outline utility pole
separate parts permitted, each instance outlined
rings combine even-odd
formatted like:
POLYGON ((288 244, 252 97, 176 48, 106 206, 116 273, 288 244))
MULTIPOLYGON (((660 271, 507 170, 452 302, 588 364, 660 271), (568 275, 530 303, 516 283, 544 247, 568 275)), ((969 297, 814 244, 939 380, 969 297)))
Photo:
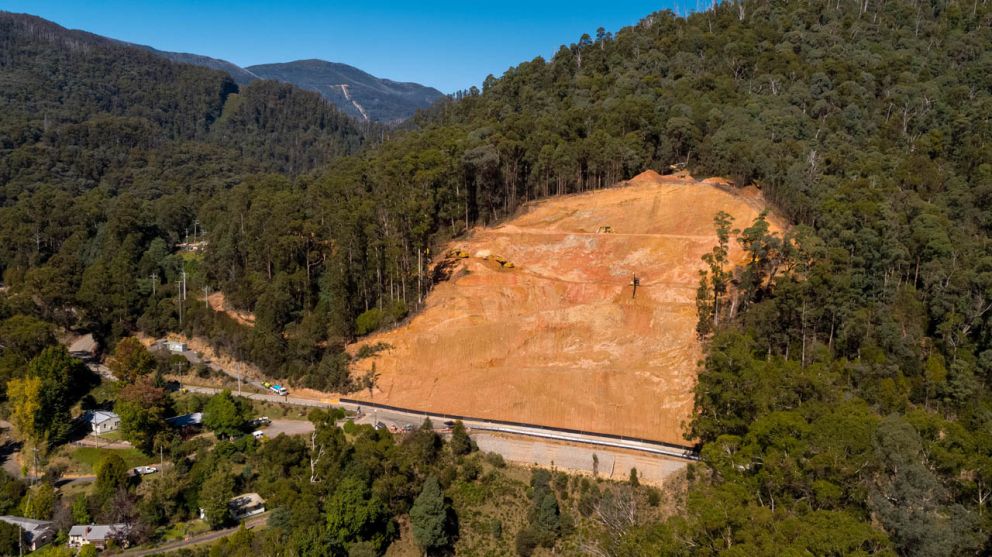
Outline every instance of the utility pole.
POLYGON ((156 288, 158 277, 157 273, 153 273, 150 275, 152 290, 152 296, 154 299, 156 292, 156 288))
POLYGON ((181 328, 183 321, 183 317, 182 286, 182 281, 178 279, 176 283, 177 285, 177 290, 178 294, 177 296, 179 307, 179 324, 181 328))
POLYGON ((240 397, 242 393, 241 383, 242 385, 242 365, 239 359, 238 366, 238 393, 240 397))
POLYGON ((185 266, 184 266, 181 274, 182 280, 181 293, 181 297, 184 302, 187 298, 187 274, 185 270, 185 266))
POLYGON ((209 294, 209 286, 204 286, 203 291, 204 289, 204 299, 205 309, 209 310, 208 298, 209 294))

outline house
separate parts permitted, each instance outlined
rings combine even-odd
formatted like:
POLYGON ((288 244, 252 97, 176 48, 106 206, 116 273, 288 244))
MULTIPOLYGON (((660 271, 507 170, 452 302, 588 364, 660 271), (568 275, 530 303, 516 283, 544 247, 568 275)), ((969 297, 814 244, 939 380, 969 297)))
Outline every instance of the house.
POLYGON ((92 334, 87 334, 76 338, 70 345, 68 349, 72 356, 86 362, 95 360, 97 355, 99 346, 92 334))
MULTIPOLYGON (((264 504, 264 500, 256 493, 246 493, 232 498, 228 503, 232 517, 237 520, 243 520, 249 517, 264 513, 266 510, 264 504)), ((200 508, 200 519, 206 520, 206 515, 204 509, 200 508)))
POLYGON ((119 541, 125 548, 127 544, 126 536, 127 532, 127 524, 112 524, 110 525, 74 525, 70 530, 68 536, 68 546, 75 548, 90 544, 101 550, 106 548, 108 544, 113 541, 119 541))
POLYGON ((55 532, 55 528, 53 522, 49 521, 37 520, 14 516, 0 516, 0 521, 17 526, 23 531, 23 540, 27 545, 25 549, 33 551, 50 542, 54 536, 55 532))
POLYGON ((109 411, 98 410, 96 411, 87 411, 84 417, 84 421, 90 423, 93 434, 102 434, 117 430, 120 426, 120 418, 116 413, 109 411))

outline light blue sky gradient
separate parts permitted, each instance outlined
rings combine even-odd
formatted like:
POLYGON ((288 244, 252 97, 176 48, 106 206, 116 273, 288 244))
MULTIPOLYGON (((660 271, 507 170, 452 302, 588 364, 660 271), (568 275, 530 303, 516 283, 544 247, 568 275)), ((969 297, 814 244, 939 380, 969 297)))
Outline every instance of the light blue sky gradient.
POLYGON ((610 31, 634 24, 649 13, 676 6, 681 14, 703 0, 535 1, 507 0, 499 2, 472 0, 349 2, 305 0, 288 1, 230 0, 0 0, 0 10, 35 14, 68 27, 171 51, 190 52, 225 59, 242 66, 315 58, 351 64, 380 77, 428 84, 448 93, 480 84, 488 74, 500 75, 510 67, 539 55, 549 57, 562 45, 576 42, 583 32, 593 35, 600 25, 610 31))

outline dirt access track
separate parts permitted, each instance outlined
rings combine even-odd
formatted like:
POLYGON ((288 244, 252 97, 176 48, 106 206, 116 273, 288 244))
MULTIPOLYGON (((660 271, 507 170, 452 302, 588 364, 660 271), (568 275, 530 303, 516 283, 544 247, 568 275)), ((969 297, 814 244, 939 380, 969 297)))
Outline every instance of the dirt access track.
MULTIPOLYGON (((649 171, 613 188, 534 203, 500 227, 475 229, 468 237, 447 247, 461 249, 471 257, 457 260, 450 279, 437 285, 427 298, 425 309, 400 328, 370 336, 356 346, 386 342, 391 348, 356 364, 356 376, 375 366, 379 377, 371 398, 366 390, 351 396, 400 407, 574 429, 684 444, 683 425, 690 417, 701 347, 695 334, 695 297, 703 255, 717 243, 712 219, 721 209, 734 216, 736 228, 745 228, 765 207, 757 188, 734 189, 716 180, 698 181, 688 177, 664 177, 649 171), (487 255, 500 255, 515 267, 504 268, 487 255), (635 297, 631 283, 635 273, 640 281, 635 297)), ((740 247, 734 244, 731 259, 740 257, 740 247)))

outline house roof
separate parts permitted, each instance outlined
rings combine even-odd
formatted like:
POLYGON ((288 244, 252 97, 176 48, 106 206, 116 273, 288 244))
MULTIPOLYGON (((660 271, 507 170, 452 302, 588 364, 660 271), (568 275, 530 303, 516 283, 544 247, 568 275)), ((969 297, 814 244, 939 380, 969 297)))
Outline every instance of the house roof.
POLYGON ((193 413, 177 416, 166 419, 167 423, 176 427, 184 427, 188 426, 201 425, 203 414, 200 412, 193 413))
POLYGON ((33 535, 44 531, 53 527, 53 522, 51 521, 37 520, 28 518, 6 515, 0 516, 0 520, 9 524, 15 525, 19 527, 23 530, 33 535))
POLYGON ((69 353, 75 353, 82 352, 89 353, 95 353, 97 348, 97 343, 92 334, 87 334, 76 338, 69 346, 69 353))
POLYGON ((84 420, 95 425, 98 425, 113 420, 118 420, 119 416, 115 413, 110 411, 96 410, 98 411, 88 411, 85 416, 84 420))
POLYGON ((126 530, 126 524, 112 524, 110 525, 73 525, 69 532, 70 537, 78 536, 88 540, 106 540, 118 532, 126 530))

